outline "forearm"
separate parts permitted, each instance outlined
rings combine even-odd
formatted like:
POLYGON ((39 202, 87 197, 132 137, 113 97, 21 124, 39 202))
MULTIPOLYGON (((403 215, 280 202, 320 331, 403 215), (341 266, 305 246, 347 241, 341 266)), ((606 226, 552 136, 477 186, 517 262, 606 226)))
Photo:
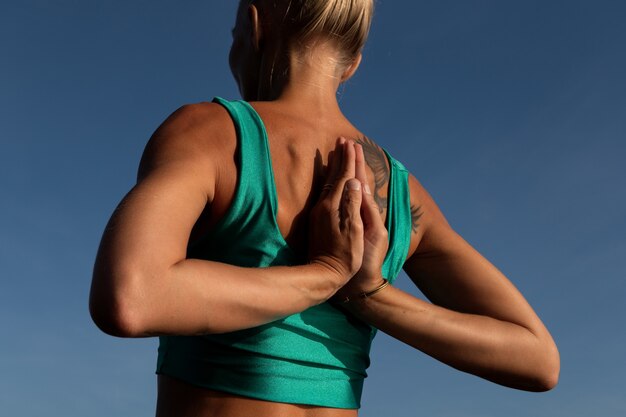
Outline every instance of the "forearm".
POLYGON ((189 259, 172 266, 160 292, 153 293, 153 300, 159 303, 154 312, 156 319, 147 322, 147 331, 152 333, 173 334, 219 333, 258 326, 304 310, 329 298, 337 288, 337 284, 330 278, 324 279, 329 273, 324 268, 314 264, 298 266, 280 266, 264 268, 244 268, 216 262, 189 259))
POLYGON ((474 374, 502 385, 525 390, 539 391, 551 388, 556 382, 552 382, 553 375, 558 373, 558 355, 549 335, 536 335, 526 328, 519 325, 485 316, 460 313, 434 305, 414 297, 394 287, 388 287, 372 297, 349 302, 345 306, 351 313, 388 334, 414 347, 436 359, 462 371, 474 374), (556 372, 552 371, 553 366, 557 367, 556 372), (555 355, 557 360, 555 365, 554 360, 555 355))
POLYGON ((108 333, 129 337, 142 337, 160 335, 190 335, 227 332, 258 326, 304 310, 329 298, 340 284, 330 270, 318 264, 261 268, 244 268, 216 262, 193 259, 185 259, 165 270, 104 277, 98 277, 100 281, 110 280, 99 292, 92 289, 92 316, 96 310, 94 318, 101 328, 108 333), (98 323, 97 315, 109 316, 98 323), (115 310, 102 312, 107 308, 115 310))

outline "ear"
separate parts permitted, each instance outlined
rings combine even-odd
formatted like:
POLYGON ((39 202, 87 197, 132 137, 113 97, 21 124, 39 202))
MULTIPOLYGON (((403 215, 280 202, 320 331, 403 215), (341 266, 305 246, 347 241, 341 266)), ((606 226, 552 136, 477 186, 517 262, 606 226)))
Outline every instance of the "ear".
POLYGON ((259 15, 258 10, 255 5, 251 4, 248 8, 248 15, 250 23, 251 32, 250 32, 252 44, 257 52, 260 48, 261 40, 261 27, 259 19, 259 15))
POLYGON ((362 55, 363 54, 359 53, 358 54, 353 61, 343 73, 341 78, 341 82, 345 82, 346 81, 354 75, 360 64, 362 59, 362 55))

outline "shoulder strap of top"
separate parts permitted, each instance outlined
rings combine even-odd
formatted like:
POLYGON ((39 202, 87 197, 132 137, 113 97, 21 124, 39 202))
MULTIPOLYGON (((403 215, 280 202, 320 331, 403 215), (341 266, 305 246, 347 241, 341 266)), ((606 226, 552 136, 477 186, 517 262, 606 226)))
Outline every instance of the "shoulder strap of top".
POLYGON ((393 282, 401 270, 408 254, 410 243, 412 227, 411 220, 410 197, 408 185, 408 172, 403 165, 392 157, 385 151, 390 167, 390 178, 388 190, 387 225, 389 244, 389 248, 384 261, 382 269, 382 275, 391 282, 393 282))
POLYGON ((276 210, 277 199, 267 140, 267 134, 262 121, 255 110, 246 101, 231 101, 216 97, 212 101, 223 106, 229 113, 235 126, 238 143, 238 155, 239 171, 237 188, 230 213, 237 213, 244 208, 269 208, 273 214, 276 210))

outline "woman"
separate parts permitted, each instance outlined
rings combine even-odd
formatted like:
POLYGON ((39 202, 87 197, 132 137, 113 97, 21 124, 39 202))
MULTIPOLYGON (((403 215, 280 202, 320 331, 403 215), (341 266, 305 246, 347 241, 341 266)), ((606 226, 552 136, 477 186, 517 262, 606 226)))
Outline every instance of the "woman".
POLYGON ((137 184, 120 204, 105 231, 95 265, 90 304, 93 319, 106 333, 126 337, 160 336, 157 416, 334 416, 356 416, 374 327, 449 365, 506 386, 533 391, 549 390, 558 382, 559 356, 552 337, 523 297, 503 275, 450 228, 440 210, 416 179, 343 116, 336 99, 337 88, 358 69, 373 10, 372 0, 240 1, 230 57, 231 69, 246 103, 220 100, 181 107, 162 124, 150 140, 140 164, 137 184), (402 267, 432 304, 389 286, 402 267))

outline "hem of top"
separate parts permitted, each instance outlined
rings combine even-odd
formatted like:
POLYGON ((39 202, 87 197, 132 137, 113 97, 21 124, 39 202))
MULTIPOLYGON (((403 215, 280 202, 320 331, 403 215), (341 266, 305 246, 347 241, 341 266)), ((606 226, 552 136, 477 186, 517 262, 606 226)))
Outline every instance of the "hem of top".
POLYGON ((337 405, 336 404, 330 405, 313 402, 309 402, 294 400, 289 401, 287 400, 282 401, 278 399, 273 399, 260 395, 255 395, 255 393, 250 393, 243 390, 239 390, 227 387, 217 386, 210 384, 201 384, 172 373, 165 372, 161 369, 157 369, 155 372, 156 375, 162 375, 179 380, 180 381, 198 388, 201 388, 223 393, 235 395, 245 398, 247 398, 269 402, 296 405, 303 405, 315 407, 335 409, 354 410, 358 410, 362 407, 359 401, 356 405, 345 406, 337 405))

